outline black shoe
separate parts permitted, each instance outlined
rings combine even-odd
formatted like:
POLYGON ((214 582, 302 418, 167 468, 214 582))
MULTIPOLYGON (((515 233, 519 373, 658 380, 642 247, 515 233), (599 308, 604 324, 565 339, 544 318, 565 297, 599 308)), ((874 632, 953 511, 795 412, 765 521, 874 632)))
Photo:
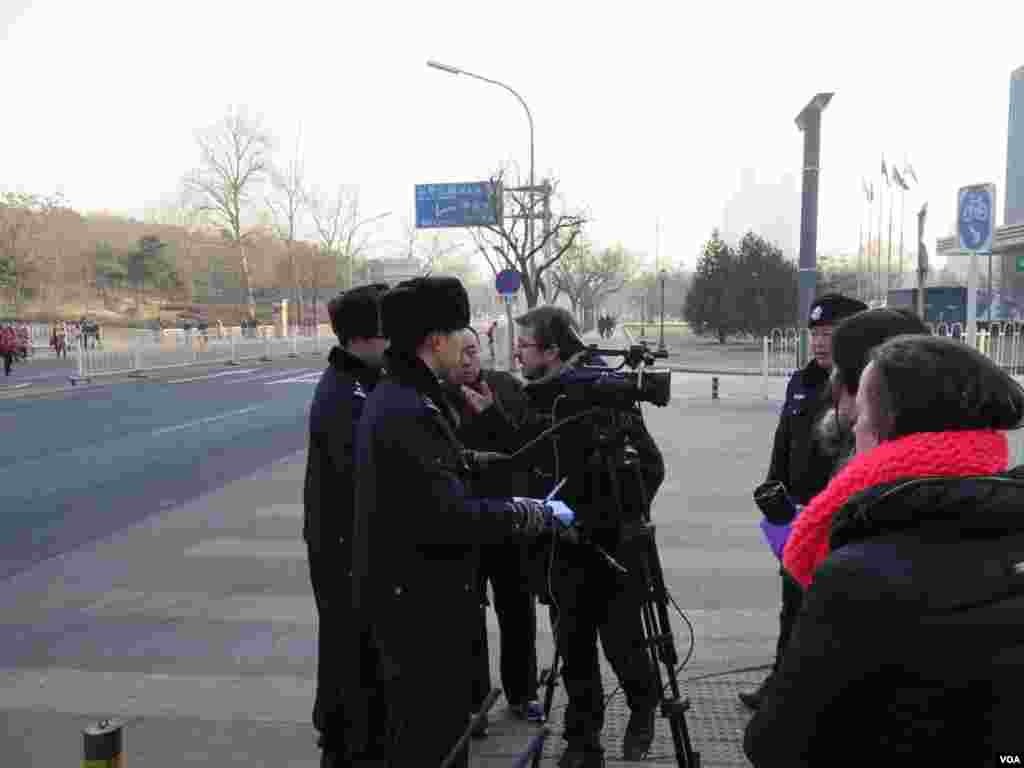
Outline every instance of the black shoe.
POLYGON ((636 761, 643 760, 649 751, 654 738, 655 726, 655 708, 647 710, 632 711, 626 729, 623 741, 623 759, 627 761, 636 761))
POLYGON ((557 768, 605 768, 605 764, 603 752, 598 750, 591 750, 577 749, 570 746, 562 753, 557 764, 557 768))
POLYGON ((765 679, 757 689, 751 692, 742 692, 738 695, 741 702, 749 708, 756 711, 760 709, 770 678, 765 679))

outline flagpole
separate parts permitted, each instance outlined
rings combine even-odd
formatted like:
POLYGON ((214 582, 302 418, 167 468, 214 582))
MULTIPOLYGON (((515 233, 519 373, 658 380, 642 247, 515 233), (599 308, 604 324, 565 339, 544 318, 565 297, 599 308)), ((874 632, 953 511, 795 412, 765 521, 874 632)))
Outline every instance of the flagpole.
POLYGON ((858 265, 857 263, 857 290, 858 298, 863 298, 862 283, 862 278, 864 255, 864 241, 863 212, 862 213, 859 228, 858 265))
POLYGON ((888 237, 887 268, 886 272, 885 289, 885 298, 887 302, 888 291, 890 290, 893 243, 892 233, 893 229, 893 201, 894 195, 890 194, 889 218, 888 237))
MULTIPOLYGON (((878 234, 878 250, 876 256, 877 269, 876 278, 876 284, 878 295, 880 299, 882 288, 882 269, 881 265, 882 255, 882 231, 883 201, 884 189, 882 185, 882 174, 880 174, 879 197, 878 234)), ((883 159, 883 169, 884 167, 884 157, 883 159)))
MULTIPOLYGON (((868 225, 868 230, 866 260, 868 268, 866 274, 867 287, 870 288, 871 284, 871 257, 870 253, 872 237, 873 190, 868 199, 867 213, 868 225)), ((866 296, 861 298, 870 299, 870 291, 868 291, 866 296)))
POLYGON ((900 237, 899 263, 900 283, 902 287, 902 278, 904 261, 904 242, 905 196, 906 188, 905 183, 901 185, 901 209, 900 226, 901 224, 900 237))

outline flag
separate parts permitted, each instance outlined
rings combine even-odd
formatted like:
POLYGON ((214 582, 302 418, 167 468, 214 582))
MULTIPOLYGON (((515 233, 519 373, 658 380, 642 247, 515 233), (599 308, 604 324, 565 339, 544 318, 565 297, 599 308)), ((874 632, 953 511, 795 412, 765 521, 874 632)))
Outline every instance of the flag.
POLYGON ((883 155, 881 163, 881 174, 885 177, 887 185, 891 186, 891 184, 883 155))
POLYGON ((866 180, 862 178, 862 187, 867 201, 871 203, 871 191, 866 180))
POLYGON ((871 182, 869 186, 869 199, 868 197, 869 202, 873 202, 874 197, 875 195, 874 191, 873 182, 871 182))
POLYGON ((905 191, 909 189, 909 185, 907 184, 897 168, 893 166, 892 173, 893 177, 897 185, 905 191))
POLYGON ((905 163, 904 173, 914 180, 915 183, 919 183, 916 173, 912 166, 909 162, 905 163))

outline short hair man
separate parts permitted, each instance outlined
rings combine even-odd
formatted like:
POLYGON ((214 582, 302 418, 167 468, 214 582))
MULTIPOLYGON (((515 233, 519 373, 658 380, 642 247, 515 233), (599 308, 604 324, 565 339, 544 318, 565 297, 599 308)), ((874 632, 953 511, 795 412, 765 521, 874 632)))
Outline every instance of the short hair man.
MULTIPOLYGON (((559 607, 552 611, 557 643, 565 661, 562 674, 569 697, 563 733, 567 744, 559 762, 560 768, 596 768, 605 764, 601 736, 604 719, 604 705, 597 648, 597 637, 625 692, 631 712, 623 747, 625 760, 642 760, 653 740, 655 709, 661 698, 650 659, 645 651, 638 584, 631 577, 619 578, 581 544, 558 543, 555 558, 548 557, 554 542, 546 541, 532 553, 531 583, 543 600, 559 607)), ((590 358, 572 315, 563 308, 547 305, 532 309, 515 320, 519 334, 515 348, 530 405, 523 422, 509 435, 506 453, 531 442, 555 422, 569 415, 568 410, 581 405, 575 396, 584 391, 591 376, 583 366, 590 358)), ((533 495, 544 494, 562 477, 567 481, 558 497, 589 518, 587 525, 590 538, 619 557, 631 574, 641 573, 636 552, 620 552, 620 525, 606 516, 609 493, 600 493, 600 481, 587 458, 593 442, 592 422, 580 421, 559 432, 557 443, 546 439, 531 449, 533 495)), ((637 413, 621 413, 622 419, 636 419, 642 438, 637 448, 648 499, 653 498, 664 476, 663 459, 637 413)), ((488 410, 486 400, 470 392, 467 398, 482 410, 488 410)))
POLYGON ((325 766, 340 758, 347 748, 345 717, 342 706, 345 684, 339 662, 345 633, 351 623, 351 539, 354 499, 354 468, 352 460, 357 425, 368 393, 372 391, 380 376, 382 359, 389 342, 384 338, 380 314, 380 297, 388 286, 378 284, 353 289, 332 300, 328 306, 331 324, 339 343, 329 352, 328 365, 316 387, 309 415, 309 447, 305 480, 303 537, 307 545, 310 575, 319 618, 317 684, 312 722, 321 735, 325 766))
MULTIPOLYGON (((770 465, 766 480, 781 482, 796 505, 805 505, 826 486, 839 459, 839 445, 826 440, 817 426, 822 416, 831 406, 830 372, 833 366, 832 351, 832 336, 835 326, 842 320, 868 308, 863 302, 835 293, 820 296, 811 306, 808 321, 811 339, 812 359, 789 379, 779 423, 775 433, 770 465)), ((772 675, 778 669, 801 603, 802 591, 780 568, 782 580, 782 605, 780 613, 780 629, 772 675)), ((757 690, 739 693, 740 700, 751 709, 757 709, 771 678, 771 673, 757 690)))
MULTIPOLYGON (((383 296, 382 310, 385 332, 391 343, 387 375, 369 397, 359 426, 356 455, 357 497, 353 542, 353 599, 356 625, 362 639, 350 660, 365 685, 377 685, 389 705, 387 765, 439 765, 466 729, 471 706, 473 674, 466 664, 477 632, 481 599, 478 587, 478 547, 541 532, 551 516, 539 499, 475 498, 467 488, 468 469, 450 409, 445 406, 440 380, 462 365, 463 330, 470 320, 468 295, 457 278, 420 277, 400 284, 383 296)), ((463 750, 455 765, 467 765, 463 750)), ((370 723, 354 724, 364 733, 370 723)))

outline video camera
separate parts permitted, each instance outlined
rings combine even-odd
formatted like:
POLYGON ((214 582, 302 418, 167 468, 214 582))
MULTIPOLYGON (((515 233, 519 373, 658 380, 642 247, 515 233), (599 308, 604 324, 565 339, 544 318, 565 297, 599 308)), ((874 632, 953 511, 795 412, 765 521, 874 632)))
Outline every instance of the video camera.
POLYGON ((617 368, 586 363, 574 369, 573 384, 583 385, 584 391, 575 394, 577 398, 597 406, 631 410, 636 403, 647 402, 659 407, 667 406, 671 397, 671 370, 666 368, 652 368, 657 358, 667 358, 668 354, 665 350, 651 351, 644 341, 624 349, 605 349, 592 344, 585 347, 590 360, 622 356, 623 362, 617 368), (628 371, 621 370, 627 366, 634 370, 628 371))

